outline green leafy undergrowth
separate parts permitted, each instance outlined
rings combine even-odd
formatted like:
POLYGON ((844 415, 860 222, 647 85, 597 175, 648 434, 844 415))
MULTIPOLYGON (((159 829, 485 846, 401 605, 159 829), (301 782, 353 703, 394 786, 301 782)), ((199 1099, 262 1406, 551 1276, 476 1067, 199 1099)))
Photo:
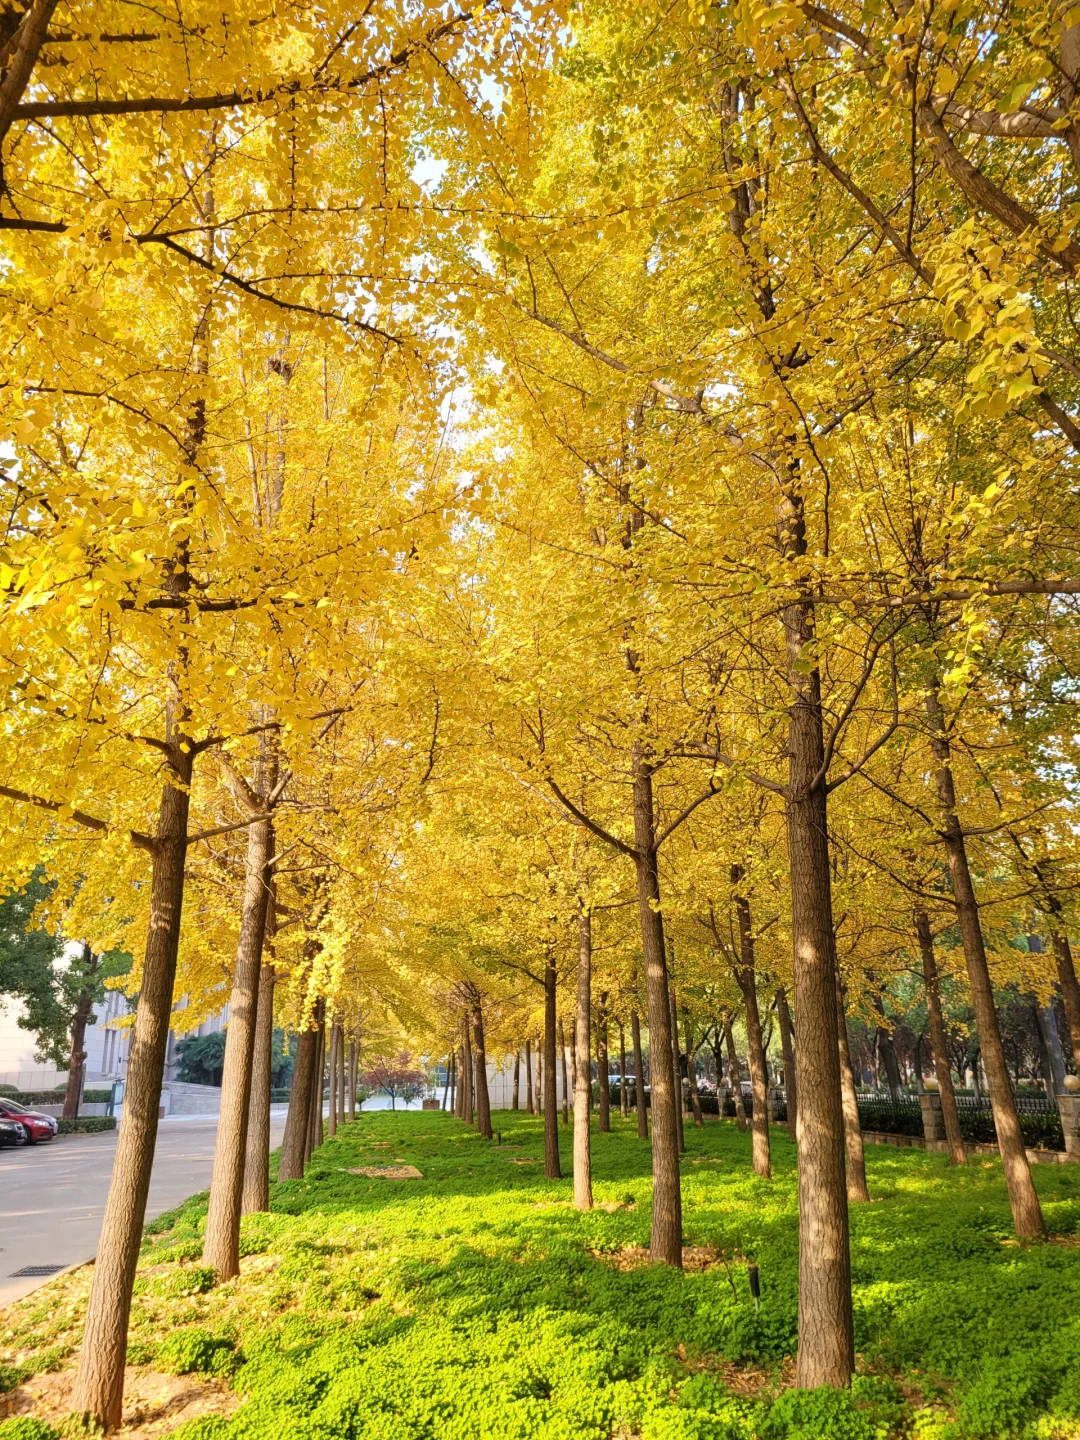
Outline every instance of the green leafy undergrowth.
MULTIPOLYGON (((774 1180, 762 1181, 750 1171, 749 1139, 727 1121, 688 1131, 683 1173, 684 1223, 692 1266, 684 1273, 640 1263, 649 1237, 649 1153, 631 1121, 594 1138, 595 1211, 580 1215, 571 1206, 571 1182, 543 1178, 541 1122, 524 1116, 498 1114, 503 1144, 491 1143, 445 1114, 366 1114, 317 1151, 305 1179, 274 1186, 272 1212, 243 1220, 241 1278, 214 1286, 200 1261, 205 1196, 148 1225, 132 1317, 131 1362, 183 1374, 226 1377, 244 1401, 231 1416, 212 1415, 180 1427, 174 1440, 731 1440, 975 1440, 1012 1436, 1043 1440, 1080 1436, 1080 1169, 1065 1166, 1035 1171, 1054 1243, 1023 1248, 1013 1242, 1000 1164, 989 1160, 951 1171, 940 1155, 867 1147, 873 1203, 852 1211, 852 1263, 859 1374, 850 1392, 788 1390, 796 1330, 797 1208, 793 1146, 774 1129, 774 1180), (424 1178, 397 1181, 354 1173, 362 1166, 403 1164, 417 1166, 424 1178), (748 1260, 759 1264, 763 1294, 756 1310, 746 1280, 748 1260)), ((67 1338, 80 1303, 77 1277, 65 1278, 0 1321, 7 1362, 32 1372, 36 1353, 67 1338)), ((570 1174, 569 1134, 562 1131, 563 1165, 570 1174)))

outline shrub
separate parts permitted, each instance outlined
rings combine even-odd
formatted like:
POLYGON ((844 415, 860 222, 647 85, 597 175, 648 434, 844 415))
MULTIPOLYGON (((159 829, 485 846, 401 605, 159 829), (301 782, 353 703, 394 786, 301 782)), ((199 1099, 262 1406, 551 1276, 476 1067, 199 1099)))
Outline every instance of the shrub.
POLYGON ((109 1103, 112 1095, 111 1089, 88 1089, 83 1092, 82 1102, 87 1104, 98 1103, 109 1103))
POLYGON ((0 1361, 0 1395, 4 1394, 20 1385, 29 1373, 24 1367, 5 1364, 0 1361))
POLYGON ((1029 1355, 989 1361, 981 1376, 968 1390, 961 1403, 959 1417, 965 1432, 981 1440, 1003 1440, 1007 1437, 1020 1434, 1045 1405, 1053 1390, 1056 1377, 1052 1369, 1029 1355))
POLYGON ((177 1331, 159 1347, 154 1363, 167 1372, 179 1375, 193 1373, 211 1376, 232 1375, 239 1363, 239 1358, 235 1352, 234 1344, 230 1339, 212 1334, 199 1327, 177 1331))
POLYGON ((176 1271, 158 1279, 154 1287, 155 1293, 164 1298, 177 1298, 206 1293, 213 1288, 217 1280, 217 1275, 213 1267, 193 1265, 181 1265, 176 1271))
POLYGON ((115 1116, 87 1116, 72 1120, 59 1119, 58 1124, 58 1134, 95 1133, 114 1130, 118 1124, 115 1116))
POLYGON ((774 1403, 760 1429, 762 1440, 882 1440, 888 1429, 879 1426, 871 1415, 857 1408, 849 1391, 824 1386, 814 1390, 789 1390, 782 1393, 774 1403))
POLYGON ((57 1431, 49 1424, 41 1420, 30 1417, 16 1417, 0 1421, 0 1440, 59 1440, 57 1431))
POLYGON ((872 1101, 868 1103, 860 1101, 858 1108, 860 1121, 863 1129, 891 1134, 916 1136, 921 1137, 923 1133, 921 1110, 918 1105, 892 1104, 882 1101, 872 1101))

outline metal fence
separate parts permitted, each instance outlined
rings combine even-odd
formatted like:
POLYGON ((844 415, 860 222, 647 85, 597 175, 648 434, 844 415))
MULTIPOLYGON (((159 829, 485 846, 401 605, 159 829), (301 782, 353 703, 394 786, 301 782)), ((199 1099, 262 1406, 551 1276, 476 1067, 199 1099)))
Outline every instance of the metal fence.
MULTIPOLYGON (((887 1091, 861 1091, 856 1094, 859 1104, 878 1106, 882 1105, 919 1110, 920 1104, 918 1094, 905 1094, 895 1098, 887 1091)), ((1057 1105, 1044 1096, 1016 1095, 1015 1100, 1017 1111, 1024 1114, 1057 1114, 1057 1105)), ((991 1110, 991 1103, 988 1097, 960 1093, 955 1096, 958 1109, 991 1110)))

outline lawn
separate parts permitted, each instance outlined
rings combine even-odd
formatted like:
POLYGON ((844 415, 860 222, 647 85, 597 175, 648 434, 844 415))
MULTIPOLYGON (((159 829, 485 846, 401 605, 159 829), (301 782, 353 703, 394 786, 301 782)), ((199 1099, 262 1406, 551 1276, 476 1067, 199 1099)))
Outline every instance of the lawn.
MULTIPOLYGON (((984 1159, 952 1173, 940 1156, 868 1146, 872 1204, 853 1210, 852 1258, 859 1375, 850 1394, 787 1390, 795 1341, 797 1247, 794 1148, 781 1130, 773 1133, 775 1180, 763 1182, 750 1172, 749 1138, 727 1121, 688 1131, 683 1186, 688 1269, 684 1275, 642 1263, 649 1232, 648 1150, 631 1123, 594 1137, 596 1211, 582 1216, 570 1206, 571 1182, 543 1179, 541 1122, 501 1112, 502 1144, 490 1143, 447 1115, 379 1113, 365 1116, 318 1151, 305 1179, 275 1187, 272 1213, 245 1219, 241 1279, 218 1287, 199 1263, 205 1196, 148 1226, 133 1312, 129 1375, 185 1373, 219 1398, 212 1410, 170 1432, 180 1440, 661 1440, 864 1440, 905 1435, 929 1437, 1080 1437, 1080 1167, 1035 1167, 1036 1180, 1054 1240, 1027 1249, 1013 1243, 1000 1164, 984 1159), (377 1165, 412 1165, 423 1178, 387 1179, 352 1172, 377 1165), (749 1294, 747 1260, 761 1268, 760 1311, 749 1294)), ((0 1316, 0 1389, 41 1370, 70 1370, 87 1279, 76 1271, 0 1316)), ((53 1431, 25 1418, 0 1423, 0 1440, 50 1440, 53 1431)), ((563 1130, 563 1165, 570 1172, 570 1134, 563 1130)))

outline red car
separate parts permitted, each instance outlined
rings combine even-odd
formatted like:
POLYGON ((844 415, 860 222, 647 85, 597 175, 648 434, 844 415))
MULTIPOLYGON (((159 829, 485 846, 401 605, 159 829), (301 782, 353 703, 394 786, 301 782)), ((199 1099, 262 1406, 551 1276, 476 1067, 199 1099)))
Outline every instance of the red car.
POLYGON ((57 1122, 55 1118, 44 1113, 31 1110, 5 1097, 0 1097, 0 1117, 18 1122, 22 1127, 26 1135, 26 1141, 31 1144, 53 1139, 57 1132, 57 1122))

